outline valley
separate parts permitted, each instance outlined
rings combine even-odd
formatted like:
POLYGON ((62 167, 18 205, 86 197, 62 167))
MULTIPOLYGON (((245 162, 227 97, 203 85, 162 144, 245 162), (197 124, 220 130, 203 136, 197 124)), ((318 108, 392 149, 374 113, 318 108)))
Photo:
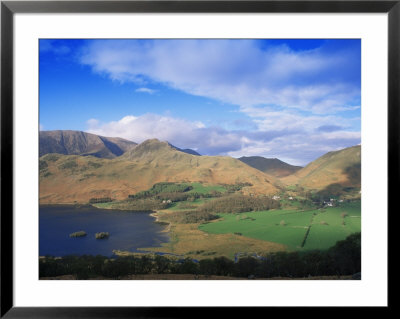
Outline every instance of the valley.
MULTIPOLYGON (((262 256, 281 251, 290 251, 326 250, 347 236, 361 231, 360 158, 360 145, 325 155, 303 168, 292 166, 276 159, 266 160, 256 158, 259 168, 252 162, 248 165, 241 159, 219 156, 203 156, 182 150, 168 143, 154 139, 132 146, 120 156, 113 158, 104 158, 87 155, 75 155, 51 153, 41 156, 39 161, 40 175, 40 204, 91 205, 100 209, 136 212, 152 212, 158 223, 167 225, 170 240, 157 247, 143 247, 138 250, 145 252, 164 253, 182 256, 199 260, 221 256, 233 259, 238 254, 252 254, 262 256), (271 163, 271 168, 266 170, 267 163, 271 163)), ((115 254, 123 256, 138 254, 114 246, 115 254)))

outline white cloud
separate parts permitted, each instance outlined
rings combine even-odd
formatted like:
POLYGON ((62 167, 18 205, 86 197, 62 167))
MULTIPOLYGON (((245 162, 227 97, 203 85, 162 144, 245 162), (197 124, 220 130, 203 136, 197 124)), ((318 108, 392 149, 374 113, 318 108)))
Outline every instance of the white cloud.
POLYGON ((81 62, 91 66, 95 72, 104 73, 114 80, 135 82, 143 84, 152 81, 160 82, 168 86, 191 94, 213 98, 221 101, 243 106, 250 106, 260 104, 275 105, 323 114, 328 113, 332 114, 341 111, 354 109, 360 96, 360 87, 351 79, 346 77, 347 69, 354 68, 353 53, 345 50, 333 53, 320 49, 298 52, 293 51, 285 46, 274 47, 264 50, 260 49, 256 42, 249 40, 168 40, 146 41, 120 40, 111 42, 107 40, 91 41, 81 58, 81 62), (336 74, 338 69, 343 71, 341 77, 336 74))
MULTIPOLYGON (((167 141, 178 147, 196 149, 201 155, 227 155, 235 157, 258 155, 256 156, 275 157, 296 165, 304 165, 329 151, 355 145, 360 142, 360 133, 342 130, 331 132, 318 132, 311 130, 261 130, 249 132, 245 131, 230 131, 215 127, 207 127, 202 123, 189 121, 182 119, 148 113, 137 117, 132 115, 128 115, 117 121, 102 123, 94 119, 87 121, 88 127, 88 132, 104 136, 121 137, 140 143, 147 139, 157 138, 163 141, 167 141)), ((316 119, 314 127, 319 123, 316 119)))
POLYGON ((98 125, 99 123, 100 122, 96 119, 92 118, 93 119, 89 119, 87 122, 87 125, 90 127, 94 127, 98 125))
POLYGON ((44 126, 41 124, 39 124, 39 130, 42 131, 44 130, 44 126))
POLYGON ((335 126, 339 128, 352 127, 354 123, 359 121, 359 118, 346 118, 336 115, 319 115, 321 114, 314 115, 309 113, 305 114, 292 110, 284 109, 276 110, 272 108, 264 107, 243 107, 242 111, 252 118, 254 123, 256 123, 258 130, 264 131, 267 130, 286 130, 294 132, 304 131, 305 132, 312 132, 323 126, 335 126))
POLYGON ((122 137, 132 141, 140 143, 147 139, 156 138, 167 141, 176 146, 182 148, 187 148, 198 149, 200 153, 214 155, 226 152, 232 150, 237 150, 241 148, 240 137, 237 133, 230 132, 216 127, 206 129, 204 124, 200 122, 192 122, 182 119, 148 113, 144 115, 137 117, 130 115, 124 117, 118 121, 114 121, 106 123, 101 123, 93 119, 88 121, 88 132, 104 136, 111 136, 122 137))
POLYGON ((225 154, 236 157, 255 155, 279 158, 292 164, 304 165, 329 151, 355 145, 360 142, 359 124, 360 120, 357 110, 360 110, 359 63, 358 51, 344 48, 326 49, 322 48, 298 52, 283 45, 261 49, 254 40, 168 40, 146 41, 121 40, 115 41, 99 40, 89 42, 80 59, 81 63, 91 66, 93 71, 107 76, 114 81, 132 82, 141 87, 135 91, 150 94, 155 93, 148 86, 157 83, 191 94, 210 98, 240 106, 240 112, 247 114, 248 131, 228 130, 217 127, 207 127, 204 123, 148 113, 138 117, 130 115, 116 121, 106 123, 90 120, 88 127, 90 132, 106 136, 119 136, 138 142, 151 138, 157 138, 168 141, 178 147, 196 149, 199 153, 210 155, 225 154))
POLYGON ((142 87, 137 89, 136 88, 135 92, 142 93, 143 93, 153 94, 158 91, 156 90, 144 87, 142 87))

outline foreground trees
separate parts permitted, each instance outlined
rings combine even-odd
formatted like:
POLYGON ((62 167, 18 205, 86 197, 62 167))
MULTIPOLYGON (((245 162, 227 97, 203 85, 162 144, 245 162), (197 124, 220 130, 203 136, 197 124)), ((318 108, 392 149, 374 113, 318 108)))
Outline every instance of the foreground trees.
POLYGON ((239 259, 236 263, 232 260, 225 257, 219 257, 211 259, 203 259, 198 262, 189 258, 181 259, 173 259, 160 255, 156 255, 152 257, 148 255, 112 258, 101 256, 68 256, 61 258, 46 257, 39 260, 39 277, 51 277, 63 275, 75 275, 77 279, 84 279, 95 278, 100 276, 113 279, 119 279, 124 276, 136 274, 193 274, 241 277, 258 277, 262 278, 281 277, 288 277, 299 278, 308 276, 351 275, 361 271, 361 233, 356 233, 339 242, 327 251, 281 252, 270 254, 264 258, 244 257, 239 259))
POLYGON ((280 206, 280 202, 268 197, 257 197, 247 196, 239 194, 233 194, 235 195, 225 196, 206 203, 199 209, 200 211, 210 213, 216 212, 221 213, 238 213, 254 211, 260 211, 279 208, 280 206))

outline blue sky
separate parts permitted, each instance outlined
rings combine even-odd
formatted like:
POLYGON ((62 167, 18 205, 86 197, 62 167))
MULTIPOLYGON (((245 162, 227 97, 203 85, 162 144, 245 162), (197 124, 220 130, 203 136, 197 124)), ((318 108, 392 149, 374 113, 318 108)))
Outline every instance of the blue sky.
POLYGON ((40 130, 80 130, 105 136, 122 137, 139 143, 149 138, 165 140, 181 148, 192 148, 204 155, 255 156, 276 157, 291 164, 304 165, 327 152, 358 144, 361 140, 361 40, 355 40, 103 40, 50 40, 40 40, 40 130))

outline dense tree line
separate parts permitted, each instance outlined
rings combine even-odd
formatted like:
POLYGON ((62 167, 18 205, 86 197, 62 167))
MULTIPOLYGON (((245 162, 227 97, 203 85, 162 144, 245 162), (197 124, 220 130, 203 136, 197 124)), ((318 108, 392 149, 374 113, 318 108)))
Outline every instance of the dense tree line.
POLYGON ((103 203, 112 202, 112 199, 109 197, 103 197, 101 198, 91 198, 89 201, 90 204, 97 203, 103 203))
POLYGON ((168 214, 167 218, 169 222, 178 223, 204 223, 219 218, 218 213, 239 213, 253 211, 258 211, 267 210, 280 207, 280 202, 267 197, 255 197, 236 194, 232 195, 223 196, 212 201, 207 202, 201 206, 194 210, 186 211, 179 211, 168 214))
POLYGON ((281 277, 288 277, 299 278, 309 276, 351 275, 361 271, 361 233, 348 236, 345 240, 339 242, 327 251, 285 252, 280 252, 267 255, 265 258, 259 259, 252 257, 242 257, 236 263, 232 260, 225 257, 219 257, 211 259, 205 259, 196 262, 189 258, 178 260, 174 260, 157 254, 153 257, 146 255, 138 257, 134 256, 113 258, 109 258, 101 256, 68 256, 60 258, 47 257, 39 260, 39 277, 53 277, 63 275, 74 275, 79 279, 86 279, 100 277, 119 279, 124 276, 136 274, 193 274, 244 277, 254 276, 262 278, 281 277))
POLYGON ((224 194, 223 193, 213 190, 208 193, 188 192, 164 192, 152 195, 149 194, 145 196, 139 195, 138 194, 134 195, 130 195, 128 196, 128 200, 146 199, 150 198, 162 200, 170 200, 174 202, 185 201, 193 201, 197 199, 204 198, 209 198, 220 197, 224 194))
MULTIPOLYGON (((127 203, 123 205, 131 207, 136 210, 136 206, 141 207, 146 206, 146 209, 162 209, 165 207, 160 207, 156 202, 157 200, 161 202, 165 201, 178 202, 188 201, 191 202, 197 199, 212 198, 224 197, 225 194, 219 191, 211 190, 206 193, 194 192, 192 185, 168 182, 156 183, 149 189, 132 195, 128 195, 127 203), (135 202, 139 200, 143 202, 135 202)), ((273 203, 266 203, 268 199, 261 200, 257 198, 250 198, 244 197, 247 203, 243 205, 243 208, 239 211, 243 211, 244 207, 252 207, 252 210, 260 210, 259 207, 269 207, 273 204, 274 207, 278 205, 277 202, 273 203)), ((228 195, 240 190, 246 186, 253 186, 249 183, 237 183, 239 184, 232 185, 224 184, 223 186, 227 191, 228 195)), ((203 212, 204 214, 207 213, 210 208, 207 206, 203 212)), ((239 196, 234 200, 240 201, 239 196)), ((270 208, 261 208, 265 210, 270 208)))
POLYGON ((168 214, 168 221, 175 223, 187 224, 194 223, 202 223, 219 218, 218 215, 214 214, 210 212, 206 212, 199 210, 194 210, 190 211, 179 211, 168 214))
MULTIPOLYGON (((198 199, 219 197, 223 196, 223 193, 213 190, 207 193, 189 192, 193 187, 186 184, 179 184, 166 182, 155 184, 151 189, 140 192, 134 195, 129 195, 126 201, 115 203, 112 208, 119 209, 125 209, 139 211, 150 211, 154 210, 165 209, 171 206, 173 202, 186 202, 184 201, 192 202, 198 199)), ((187 222, 192 221, 196 219, 194 215, 189 214, 188 218, 181 218, 182 221, 187 219, 187 222)), ((204 218, 207 214, 203 212, 202 216, 197 219, 199 220, 210 220, 210 216, 204 218)))
POLYGON ((203 212, 206 212, 210 213, 214 212, 223 213, 238 213, 254 211, 259 211, 273 209, 280 207, 280 202, 272 199, 268 197, 255 197, 242 195, 238 194, 233 194, 235 195, 224 196, 215 200, 206 203, 199 209, 203 212))
POLYGON ((139 193, 132 195, 127 196, 132 199, 139 199, 152 197, 158 194, 163 193, 184 193, 194 188, 190 185, 184 184, 165 182, 161 182, 163 183, 158 183, 153 185, 149 190, 138 192, 139 193))
POLYGON ((170 203, 160 201, 162 200, 151 198, 145 198, 143 199, 129 200, 121 202, 117 202, 113 203, 113 209, 119 209, 135 211, 152 211, 157 210, 166 209, 172 204, 170 203))
POLYGON ((228 193, 233 193, 237 191, 240 191, 243 187, 252 186, 253 186, 253 184, 246 182, 245 183, 229 184, 222 184, 222 186, 226 189, 228 193))
POLYGON ((223 193, 213 190, 208 193, 200 193, 196 192, 184 193, 161 193, 154 196, 153 198, 156 198, 160 200, 170 200, 174 202, 187 201, 193 201, 197 199, 212 198, 219 197, 223 196, 223 193))

